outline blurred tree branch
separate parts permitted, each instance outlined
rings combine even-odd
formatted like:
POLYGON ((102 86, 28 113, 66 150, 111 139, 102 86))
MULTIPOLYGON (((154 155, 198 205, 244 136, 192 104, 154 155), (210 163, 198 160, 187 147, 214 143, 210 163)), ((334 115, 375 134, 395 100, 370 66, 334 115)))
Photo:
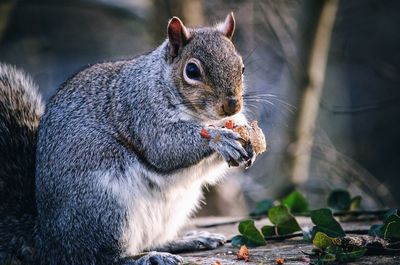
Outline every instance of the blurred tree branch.
POLYGON ((295 146, 292 154, 293 156, 292 166, 289 170, 289 175, 292 182, 296 184, 305 182, 308 177, 315 127, 315 123, 317 118, 319 108, 322 89, 323 87, 330 43, 331 35, 333 28, 339 0, 325 0, 323 4, 313 40, 311 49, 309 53, 309 59, 307 69, 305 74, 306 80, 302 93, 302 102, 299 108, 299 114, 294 138, 295 146))

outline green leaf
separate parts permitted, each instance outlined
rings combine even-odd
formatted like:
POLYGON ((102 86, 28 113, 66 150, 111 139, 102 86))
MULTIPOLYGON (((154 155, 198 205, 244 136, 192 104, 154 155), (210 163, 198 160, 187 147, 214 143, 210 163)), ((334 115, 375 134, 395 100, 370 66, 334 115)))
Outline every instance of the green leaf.
POLYGON ((354 211, 355 210, 359 209, 362 201, 362 197, 360 196, 356 196, 351 199, 350 210, 354 211))
POLYGON ((299 191, 295 190, 296 191, 291 192, 288 196, 283 199, 282 199, 281 203, 289 208, 292 213, 298 213, 307 212, 309 209, 309 205, 306 199, 305 198, 299 191))
POLYGON ((240 247, 242 245, 244 245, 243 240, 244 242, 243 237, 242 235, 237 235, 235 236, 231 239, 231 243, 233 246, 240 247))
POLYGON ((262 234, 266 237, 268 236, 272 236, 276 235, 275 228, 275 226, 271 226, 267 225, 265 226, 263 226, 261 230, 262 234))
POLYGON ((328 246, 326 250, 326 252, 327 252, 333 255, 337 255, 338 253, 342 253, 344 252, 343 248, 340 247, 340 246, 333 244, 329 246, 328 246))
POLYGON ((383 237, 383 225, 377 224, 375 224, 371 226, 368 232, 368 235, 372 236, 383 237))
POLYGON ((318 232, 317 232, 313 240, 313 245, 321 249, 325 249, 332 245, 333 243, 333 239, 325 234, 326 233, 318 232))
POLYGON ((345 232, 344 231, 340 225, 334 218, 330 209, 324 208, 320 209, 311 211, 311 218, 312 222, 316 225, 313 230, 315 231, 315 233, 319 231, 324 233, 331 237, 341 237, 345 236, 345 232))
POLYGON ((279 205, 279 206, 272 207, 269 211, 268 216, 270 220, 273 224, 278 225, 284 223, 289 219, 293 217, 289 212, 288 208, 287 207, 283 205, 279 205))
POLYGON ((235 235, 231 240, 231 244, 236 247, 241 247, 239 246, 246 245, 248 247, 256 247, 261 245, 257 243, 253 241, 252 241, 244 236, 240 235, 235 235))
POLYGON ((336 259, 335 255, 333 255, 329 253, 325 253, 320 256, 312 258, 310 264, 317 265, 323 265, 330 264, 334 263, 336 259))
POLYGON ((350 193, 347 191, 338 189, 331 192, 328 198, 327 203, 330 208, 341 211, 345 211, 350 209, 351 201, 350 193))
POLYGON ((250 216, 255 217, 257 217, 267 215, 269 209, 274 206, 273 203, 273 201, 269 199, 267 199, 257 202, 255 208, 250 212, 250 216))
POLYGON ((344 262, 342 263, 354 261, 364 256, 367 251, 367 249, 363 247, 355 246, 354 246, 350 249, 349 249, 345 252, 343 251, 336 253, 336 260, 339 262, 344 262))
POLYGON ((277 229, 278 235, 284 235, 291 234, 297 231, 300 231, 301 229, 299 225, 295 219, 293 218, 286 222, 279 225, 277 225, 277 229))
POLYGON ((278 235, 283 235, 290 234, 297 231, 301 230, 301 229, 293 215, 290 214, 289 210, 286 206, 282 205, 277 206, 273 207, 269 210, 268 216, 271 222, 277 227, 275 231, 277 231, 278 235))
POLYGON ((397 215, 390 215, 385 221, 383 228, 382 227, 383 235, 384 239, 400 239, 400 217, 397 215))
POLYGON ((253 220, 246 220, 239 223, 239 231, 242 235, 243 237, 243 241, 246 242, 249 247, 254 246, 259 246, 266 245, 266 242, 263 236, 260 231, 256 228, 253 220))
POLYGON ((326 264, 334 262, 336 259, 335 255, 333 255, 329 253, 326 253, 320 256, 319 260, 321 262, 323 263, 318 263, 319 264, 326 264))

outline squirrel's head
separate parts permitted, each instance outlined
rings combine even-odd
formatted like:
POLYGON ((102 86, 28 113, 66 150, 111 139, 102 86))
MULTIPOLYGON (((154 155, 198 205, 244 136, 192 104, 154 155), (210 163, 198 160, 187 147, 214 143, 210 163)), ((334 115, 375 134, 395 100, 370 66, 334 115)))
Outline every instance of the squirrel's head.
POLYGON ((235 29, 235 22, 233 12, 226 17, 224 22, 212 28, 203 28, 193 29, 185 27, 179 18, 174 17, 169 21, 168 28, 168 41, 169 56, 168 60, 172 69, 171 74, 175 84, 187 107, 191 109, 197 116, 205 120, 219 120, 233 115, 241 111, 243 104, 243 77, 244 67, 242 59, 236 50, 231 40, 235 29))

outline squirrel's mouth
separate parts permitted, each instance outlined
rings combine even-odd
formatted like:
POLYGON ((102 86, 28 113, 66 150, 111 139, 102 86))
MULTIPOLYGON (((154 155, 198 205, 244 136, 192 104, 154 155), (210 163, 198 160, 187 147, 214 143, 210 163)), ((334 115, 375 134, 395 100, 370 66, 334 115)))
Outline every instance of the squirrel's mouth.
POLYGON ((230 117, 240 112, 242 108, 243 103, 242 100, 235 98, 230 98, 226 100, 219 106, 217 111, 219 116, 222 118, 230 117))

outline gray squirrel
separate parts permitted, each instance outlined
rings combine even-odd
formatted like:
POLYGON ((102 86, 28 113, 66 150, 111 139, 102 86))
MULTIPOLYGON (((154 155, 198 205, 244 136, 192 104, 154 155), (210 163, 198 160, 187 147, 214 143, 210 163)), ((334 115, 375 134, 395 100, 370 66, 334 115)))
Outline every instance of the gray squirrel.
POLYGON ((243 62, 231 40, 236 25, 232 12, 223 22, 214 27, 188 28, 176 16, 170 20, 167 28, 168 38, 154 51, 131 60, 95 64, 81 71, 65 82, 47 105, 45 110, 36 87, 28 76, 8 65, 0 64, 0 263, 57 265, 130 264, 180 264, 183 258, 172 253, 193 249, 214 248, 224 243, 223 236, 202 232, 193 232, 180 239, 175 239, 178 231, 197 208, 202 195, 202 186, 216 183, 224 174, 231 160, 243 165, 255 157, 251 145, 244 148, 240 142, 240 135, 222 126, 228 118, 238 124, 247 124, 243 112, 243 62), (138 258, 134 255, 147 250, 151 252, 138 258), (206 132, 207 137, 201 137, 201 131, 206 132))

